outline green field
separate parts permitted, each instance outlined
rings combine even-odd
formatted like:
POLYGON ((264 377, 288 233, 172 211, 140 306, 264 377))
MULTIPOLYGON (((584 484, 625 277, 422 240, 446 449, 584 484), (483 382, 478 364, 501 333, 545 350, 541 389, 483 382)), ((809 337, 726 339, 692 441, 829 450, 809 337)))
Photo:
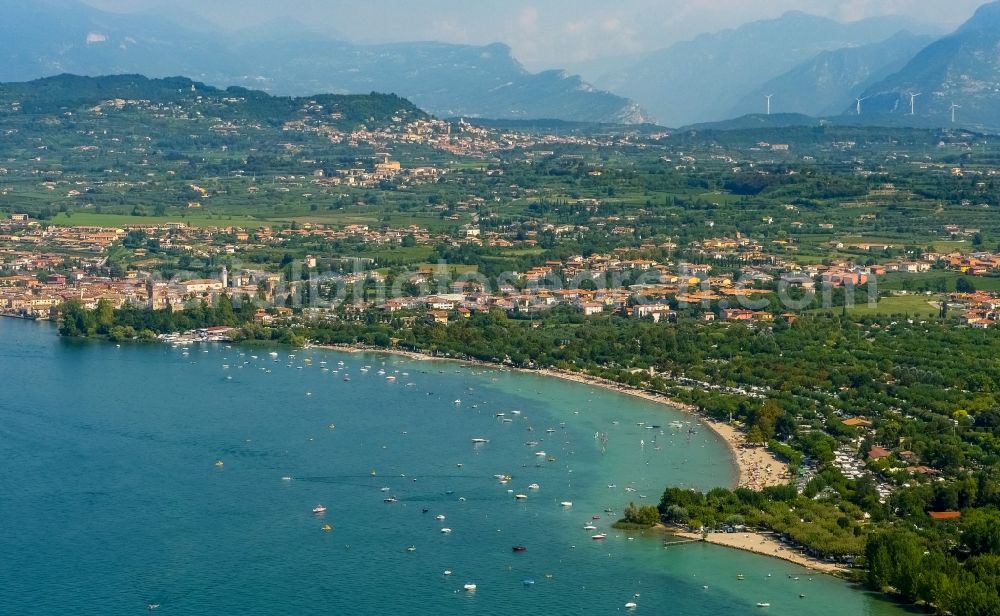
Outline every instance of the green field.
POLYGON ((69 216, 62 214, 53 217, 49 222, 54 225, 65 226, 122 227, 132 225, 155 225, 181 222, 194 227, 225 227, 236 226, 254 229, 269 225, 269 222, 249 217, 233 216, 193 216, 179 217, 165 216, 161 217, 153 216, 138 216, 115 214, 100 214, 88 212, 74 212, 69 216))
POLYGON ((956 281, 964 276, 977 290, 990 291, 1000 291, 1000 278, 994 277, 965 276, 958 272, 952 271, 932 270, 924 273, 890 273, 878 278, 878 285, 880 290, 902 290, 913 291, 930 290, 936 292, 954 292, 956 288, 956 281))
POLYGON ((871 306, 866 303, 858 304, 849 309, 849 313, 856 316, 906 314, 913 316, 921 316, 932 317, 938 315, 938 308, 932 306, 929 302, 937 300, 940 296, 931 296, 920 294, 918 295, 890 296, 881 298, 875 306, 871 306))

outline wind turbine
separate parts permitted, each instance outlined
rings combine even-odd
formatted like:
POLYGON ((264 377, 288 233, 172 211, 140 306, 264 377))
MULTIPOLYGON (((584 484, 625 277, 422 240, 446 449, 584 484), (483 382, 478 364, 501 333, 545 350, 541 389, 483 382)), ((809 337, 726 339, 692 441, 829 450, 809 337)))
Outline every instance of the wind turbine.
POLYGON ((951 123, 955 123, 956 119, 955 114, 955 110, 960 108, 962 107, 954 103, 952 103, 950 107, 951 115, 951 123))
POLYGON ((921 95, 921 93, 909 93, 911 110, 910 115, 915 115, 915 98, 921 95))
POLYGON ((861 105, 862 101, 866 100, 871 97, 866 97, 862 98, 856 98, 857 103, 856 104, 856 112, 859 117, 862 113, 862 107, 861 105))
POLYGON ((767 115, 770 115, 771 111, 771 100, 774 95, 775 94, 768 94, 770 95, 765 95, 766 101, 766 111, 767 115))

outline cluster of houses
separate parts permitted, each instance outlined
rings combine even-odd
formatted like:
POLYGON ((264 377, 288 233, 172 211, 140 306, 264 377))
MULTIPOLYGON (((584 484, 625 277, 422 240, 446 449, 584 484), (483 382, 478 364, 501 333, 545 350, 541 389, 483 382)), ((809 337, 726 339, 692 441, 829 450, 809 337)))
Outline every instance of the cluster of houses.
POLYGON ((961 319, 967 325, 975 329, 986 329, 1000 325, 1000 299, 993 294, 982 292, 950 294, 946 300, 949 306, 961 311, 961 319))
MULTIPOLYGON (((435 292, 411 297, 390 297, 385 293, 373 304, 389 312, 425 310, 429 319, 442 323, 483 310, 538 311, 561 305, 574 306, 587 316, 615 313, 659 322, 676 319, 678 307, 701 306, 703 320, 767 323, 777 318, 795 320, 794 314, 776 315, 762 299, 781 285, 813 292, 821 285, 862 287, 873 277, 890 272, 926 272, 933 266, 971 273, 1000 269, 1000 256, 982 253, 946 255, 926 253, 919 259, 861 266, 848 261, 798 264, 765 252, 760 242, 737 234, 735 238, 717 237, 691 242, 684 261, 660 262, 649 255, 671 253, 678 247, 671 241, 547 261, 522 272, 510 272, 505 282, 446 276, 442 290, 442 274, 428 269, 405 273, 412 284, 436 283, 435 292)), ((177 250, 199 257, 277 246, 301 240, 348 241, 379 245, 441 242, 481 244, 503 240, 501 232, 483 231, 474 221, 451 234, 435 234, 415 225, 397 228, 353 224, 337 227, 307 223, 288 228, 193 227, 180 222, 115 228, 42 226, 23 214, 0 221, 0 312, 42 317, 68 298, 93 306, 102 297, 118 307, 127 303, 159 309, 181 307, 193 299, 209 299, 223 293, 283 306, 290 296, 301 295, 302 282, 286 283, 280 274, 263 270, 240 270, 209 279, 159 281, 150 273, 158 262, 146 251, 151 241, 161 250, 177 250), (106 258, 110 247, 124 244, 141 260, 120 279, 107 278, 106 258)), ((945 300, 973 327, 988 327, 1000 321, 1000 301, 989 294, 955 294, 945 300)), ((384 274, 375 270, 328 275, 326 283, 384 282, 384 274)), ((545 224, 543 230, 558 234, 581 233, 581 226, 545 224)), ((329 263, 308 255, 300 264, 308 271, 329 263)), ((521 241, 533 242, 537 232, 528 231, 521 241)))

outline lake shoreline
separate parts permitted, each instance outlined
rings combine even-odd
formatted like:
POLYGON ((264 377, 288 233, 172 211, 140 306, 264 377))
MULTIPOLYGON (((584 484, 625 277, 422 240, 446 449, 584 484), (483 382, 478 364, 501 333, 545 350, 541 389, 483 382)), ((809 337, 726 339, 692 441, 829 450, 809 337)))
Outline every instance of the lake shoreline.
POLYGON ((310 345, 314 348, 354 353, 384 353, 421 361, 440 360, 492 368, 501 368, 526 373, 562 379, 636 397, 679 410, 694 417, 722 438, 730 452, 737 474, 736 487, 759 491, 766 487, 787 484, 789 477, 789 467, 766 448, 747 446, 743 433, 728 423, 715 420, 700 413, 695 407, 660 394, 585 374, 552 368, 527 369, 510 367, 477 360, 435 356, 413 351, 356 345, 310 345))
MULTIPOLYGON (((501 368, 519 372, 557 378, 636 397, 670 407, 692 415, 722 438, 730 452, 738 473, 737 486, 759 491, 766 487, 787 484, 789 477, 788 464, 778 460, 768 449, 747 447, 743 433, 727 423, 714 420, 698 412, 696 408, 663 395, 589 375, 551 368, 531 369, 515 368, 482 361, 448 357, 440 357, 412 351, 353 345, 314 345, 309 348, 356 353, 390 354, 419 361, 441 360, 496 369, 501 368)), ((654 530, 671 534, 682 539, 702 541, 718 546, 750 552, 755 554, 783 560, 820 573, 842 577, 846 570, 842 567, 791 550, 770 534, 756 532, 748 533, 709 533, 704 537, 699 533, 676 531, 658 525, 654 530)))
MULTIPOLYGON (((692 416, 722 438, 730 452, 737 474, 737 486, 759 491, 768 486, 786 484, 788 476, 788 465, 763 448, 746 447, 744 435, 734 427, 706 416, 691 405, 670 398, 660 393, 645 390, 590 375, 552 368, 531 369, 519 368, 471 359, 438 356, 400 349, 390 349, 354 344, 350 345, 310 345, 306 348, 351 353, 365 353, 393 355, 419 361, 447 361, 493 369, 501 369, 556 378, 640 398, 679 410, 692 416)), ((699 533, 682 532, 659 525, 653 530, 691 541, 703 541, 722 547, 738 549, 760 555, 781 559, 824 574, 839 575, 846 571, 841 567, 803 555, 788 549, 771 535, 763 533, 710 533, 704 537, 699 533)))
POLYGON ((845 567, 811 557, 795 551, 784 545, 772 534, 756 532, 722 533, 708 533, 704 536, 700 533, 673 531, 674 536, 694 541, 703 541, 710 544, 744 551, 787 561, 817 572, 841 577, 848 571, 845 567))

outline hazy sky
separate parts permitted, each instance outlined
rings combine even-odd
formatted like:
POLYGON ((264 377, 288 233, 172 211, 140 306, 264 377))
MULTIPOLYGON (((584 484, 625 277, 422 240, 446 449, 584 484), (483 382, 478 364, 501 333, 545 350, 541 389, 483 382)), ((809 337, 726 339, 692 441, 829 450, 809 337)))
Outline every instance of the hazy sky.
POLYGON ((224 27, 239 28, 288 16, 318 29, 341 34, 350 40, 366 42, 429 40, 479 44, 500 41, 510 44, 518 58, 532 69, 556 67, 575 62, 656 49, 701 33, 736 26, 748 21, 776 16, 793 9, 849 21, 876 15, 901 14, 949 28, 967 19, 982 0, 280 0, 84 0, 100 8, 124 13, 164 6, 178 14, 203 17, 224 27))

